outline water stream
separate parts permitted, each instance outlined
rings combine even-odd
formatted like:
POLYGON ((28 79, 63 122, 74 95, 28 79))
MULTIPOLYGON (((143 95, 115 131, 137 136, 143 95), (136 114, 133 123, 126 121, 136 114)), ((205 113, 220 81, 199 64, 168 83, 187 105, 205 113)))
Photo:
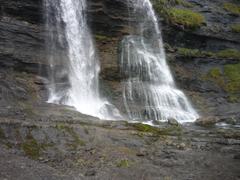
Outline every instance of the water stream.
POLYGON ((88 27, 87 22, 86 10, 87 6, 86 0, 45 0, 46 20, 46 29, 49 33, 48 34, 47 45, 49 56, 50 69, 49 74, 50 79, 49 90, 49 97, 48 102, 50 103, 63 104, 75 107, 79 111, 82 113, 98 117, 102 119, 117 119, 121 117, 120 114, 116 108, 106 100, 100 97, 99 90, 99 74, 100 68, 99 63, 91 33, 88 27))
POLYGON ((188 122, 196 120, 199 116, 192 106, 184 93, 176 87, 173 77, 167 64, 162 39, 161 32, 159 28, 158 20, 156 16, 151 3, 150 0, 128 0, 131 11, 129 14, 134 19, 131 24, 134 30, 132 34, 124 38, 121 44, 121 54, 120 58, 121 66, 121 72, 125 80, 122 82, 123 86, 123 92, 124 104, 129 117, 131 119, 139 121, 158 121, 167 120, 172 118, 177 120, 180 122, 188 122))

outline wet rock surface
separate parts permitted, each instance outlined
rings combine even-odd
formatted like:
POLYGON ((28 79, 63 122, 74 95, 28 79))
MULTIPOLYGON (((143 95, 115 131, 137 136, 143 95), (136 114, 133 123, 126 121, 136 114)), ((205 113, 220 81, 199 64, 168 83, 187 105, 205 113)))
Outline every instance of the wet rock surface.
MULTIPOLYGON (((206 20, 205 25, 195 30, 190 30, 168 23, 160 16, 168 60, 178 86, 183 89, 202 116, 200 125, 192 124, 178 125, 173 119, 167 123, 162 123, 156 128, 140 124, 133 124, 122 121, 118 122, 104 121, 75 112, 71 107, 59 106, 46 104, 47 94, 46 86, 48 82, 46 78, 48 66, 44 44, 44 31, 42 0, 0 0, 0 170, 0 179, 105 179, 161 179, 165 180, 174 179, 180 180, 193 179, 240 179, 239 169, 240 165, 239 157, 240 143, 240 136, 239 132, 240 116, 239 91, 228 92, 229 80, 223 70, 230 65, 239 65, 239 60, 235 58, 222 58, 199 56, 184 56, 178 52, 178 48, 192 48, 204 51, 216 52, 229 48, 240 50, 239 33, 235 33, 230 30, 230 24, 239 22, 239 16, 234 16, 222 8, 222 4, 229 1, 188 0, 195 5, 191 9, 203 14, 206 20)), ((122 78, 119 72, 118 53, 120 40, 132 30, 128 25, 129 19, 125 0, 90 0, 88 14, 90 18, 89 23, 93 31, 99 53, 101 65, 101 85, 102 93, 112 101, 118 108, 123 109, 121 89, 121 82, 122 78)))
POLYGON ((24 121, 13 118, 0 117, 0 166, 1 170, 0 175, 1 179, 12 179, 16 178, 20 179, 179 179, 236 179, 240 178, 239 169, 240 132, 238 128, 223 128, 215 126, 207 128, 194 125, 195 124, 186 124, 182 126, 170 125, 167 123, 162 123, 157 127, 153 127, 141 124, 134 124, 123 121, 101 121, 95 118, 83 115, 66 107, 60 107, 53 105, 44 105, 35 108, 35 113, 31 116, 26 116, 24 121))
MULTIPOLYGON (((216 53, 222 50, 231 49, 240 50, 240 34, 231 30, 231 25, 239 22, 239 17, 230 13, 224 9, 224 3, 229 2, 225 0, 217 1, 198 1, 187 0, 192 6, 186 7, 178 5, 176 8, 188 9, 204 16, 205 22, 198 29, 192 29, 184 28, 178 25, 169 23, 160 13, 159 16, 162 26, 162 33, 164 42, 166 46, 167 58, 177 84, 186 93, 193 104, 202 116, 226 116, 239 119, 240 115, 239 89, 239 85, 234 81, 229 80, 225 70, 229 65, 239 66, 239 60, 231 57, 225 58, 216 57, 214 58, 197 54, 190 56, 185 54, 179 54, 178 48, 192 49, 206 52, 216 53), (221 73, 216 77, 216 71, 221 73)), ((43 1, 24 0, 20 1, 8 0, 10 1, 0 1, 1 8, 0 9, 0 64, 1 72, 7 74, 11 71, 11 74, 27 73, 28 79, 34 79, 38 76, 47 77, 47 70, 49 67, 47 61, 47 55, 45 47, 45 40, 44 14, 43 1)), ((119 71, 119 49, 121 40, 132 31, 132 27, 128 24, 135 19, 129 16, 126 0, 90 0, 88 4, 89 25, 92 30, 100 58, 101 70, 100 78, 101 93, 123 112, 124 110, 122 99, 122 89, 121 82, 124 78, 119 71)), ((43 83, 36 83, 35 87, 41 90, 36 94, 41 94, 40 100, 46 100, 47 92, 43 85, 47 85, 46 78, 43 83)), ((1 87, 5 93, 5 89, 9 92, 16 91, 6 86, 4 77, 1 76, 1 87)), ((7 81, 8 85, 16 83, 13 80, 7 81)), ((19 84, 26 89, 28 85, 19 84)), ((232 3, 239 4, 238 2, 232 1, 232 3)), ((10 99, 7 103, 11 104, 10 99)), ((60 50, 59 54, 63 55, 60 50)))

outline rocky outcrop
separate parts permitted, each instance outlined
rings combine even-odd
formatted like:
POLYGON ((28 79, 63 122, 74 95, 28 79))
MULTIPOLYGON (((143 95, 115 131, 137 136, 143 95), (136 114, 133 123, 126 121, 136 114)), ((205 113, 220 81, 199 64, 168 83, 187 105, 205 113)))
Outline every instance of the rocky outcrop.
MULTIPOLYGON (((162 23, 163 37, 167 50, 168 60, 177 83, 180 88, 184 89, 195 106, 199 111, 203 115, 234 116, 239 117, 239 92, 233 92, 227 88, 229 80, 225 77, 224 70, 227 65, 239 64, 238 60, 233 58, 215 57, 183 54, 179 54, 178 48, 182 48, 189 50, 195 49, 205 52, 217 53, 219 51, 227 49, 240 49, 240 34, 231 31, 230 24, 238 22, 239 17, 227 12, 223 7, 224 0, 216 2, 211 1, 196 1, 188 0, 193 5, 189 7, 183 7, 202 14, 205 18, 205 23, 200 27, 196 29, 189 29, 179 25, 170 23, 160 15, 159 16, 162 23), (216 78, 212 77, 212 72, 218 68, 222 76, 216 78), (223 83, 220 82, 224 79, 223 83)), ((1 72, 9 77, 9 74, 26 73, 29 78, 33 80, 34 90, 41 90, 35 93, 39 95, 39 100, 46 100, 46 92, 43 85, 48 82, 35 77, 41 75, 45 78, 48 67, 44 42, 45 38, 43 2, 41 0, 35 1, 30 0, 18 1, 8 0, 10 1, 1 1, 1 6, 0 37, 1 41, 0 48, 0 56, 1 72)), ((121 76, 119 71, 118 54, 119 44, 125 34, 126 36, 131 30, 128 22, 132 20, 128 15, 126 0, 90 0, 88 9, 89 23, 94 34, 102 68, 101 75, 101 89, 103 94, 107 97, 118 107, 123 110, 123 105, 121 96, 121 76)), ((9 87, 16 82, 2 78, 1 82, 2 93, 6 90, 11 94, 16 94, 15 89, 9 87)), ((19 84, 13 85, 27 90, 27 84, 19 84)), ((183 8, 179 4, 176 8, 183 8)), ((14 97, 18 100, 18 95, 14 97)), ((7 104, 12 104, 9 100, 7 104)), ((31 101, 32 97, 27 100, 31 101)))
POLYGON ((36 109, 33 113, 25 116, 25 121, 14 119, 0 118, 0 166, 1 170, 0 174, 0 178, 17 179, 21 180, 32 179, 98 179, 102 180, 107 179, 117 179, 121 180, 126 179, 176 179, 180 180, 191 179, 217 179, 237 179, 239 176, 239 162, 240 135, 238 130, 214 127, 207 129, 192 125, 185 127, 177 125, 161 124, 158 128, 140 124, 133 124, 122 121, 118 122, 104 121, 99 121, 95 118, 82 115, 66 107, 60 107, 45 105, 36 109))
MULTIPOLYGON (((239 179, 239 148, 240 144, 239 125, 240 116, 238 82, 235 77, 239 76, 239 58, 231 53, 224 56, 218 52, 229 48, 240 50, 240 34, 230 30, 230 24, 239 22, 239 17, 225 10, 221 5, 228 0, 188 0, 193 6, 183 7, 179 4, 175 7, 189 9, 202 14, 205 18, 205 23, 196 29, 189 29, 177 24, 172 24, 159 13, 159 18, 162 24, 163 35, 169 64, 179 87, 184 90, 203 117, 195 124, 180 125, 172 119, 167 123, 160 123, 158 128, 140 124, 130 124, 124 121, 119 122, 103 121, 79 113, 69 107, 46 104, 47 94, 47 72, 48 66, 45 48, 44 12, 41 0, 0 0, 0 170, 0 179, 110 179, 170 179, 239 179)), ((101 63, 101 92, 113 102, 118 108, 123 109, 121 89, 121 82, 122 78, 118 66, 118 51, 119 41, 132 30, 128 25, 130 19, 126 7, 126 0, 90 0, 88 9, 89 23, 93 32, 101 63)))

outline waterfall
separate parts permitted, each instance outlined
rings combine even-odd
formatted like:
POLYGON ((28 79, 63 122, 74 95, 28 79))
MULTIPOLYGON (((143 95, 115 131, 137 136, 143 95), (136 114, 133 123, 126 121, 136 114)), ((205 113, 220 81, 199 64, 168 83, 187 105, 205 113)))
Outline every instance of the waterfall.
POLYGON ((123 99, 125 107, 130 119, 142 121, 164 121, 173 118, 181 122, 187 122, 196 120, 198 116, 197 112, 194 110, 184 93, 176 87, 169 68, 167 64, 160 30, 157 18, 154 11, 150 0, 128 0, 129 6, 131 10, 130 15, 134 19, 131 24, 134 30, 132 34, 127 36, 122 40, 121 47, 121 52, 120 59, 122 76, 126 79, 122 81, 123 87, 123 99))
POLYGON ((50 77, 49 90, 49 97, 48 102, 50 103, 63 104, 75 107, 79 111, 82 113, 98 117, 102 119, 117 119, 121 118, 120 114, 116 108, 106 100, 100 97, 98 83, 100 67, 93 40, 87 24, 86 9, 87 7, 86 0, 45 0, 44 5, 46 12, 46 23, 47 39, 46 43, 50 66, 49 77, 50 77))

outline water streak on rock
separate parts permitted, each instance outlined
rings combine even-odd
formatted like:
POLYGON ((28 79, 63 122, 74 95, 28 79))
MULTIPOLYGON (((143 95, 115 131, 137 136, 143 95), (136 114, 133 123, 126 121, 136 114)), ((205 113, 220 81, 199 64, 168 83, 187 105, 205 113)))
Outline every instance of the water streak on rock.
POLYGON ((198 116, 197 112, 194 110, 184 93, 177 88, 175 84, 169 68, 167 64, 160 30, 157 17, 156 16, 151 3, 149 0, 129 0, 129 9, 131 10, 130 15, 134 19, 131 24, 134 28, 134 32, 130 35, 124 38, 121 45, 121 54, 120 58, 121 62, 121 71, 126 80, 123 83, 123 96, 126 110, 130 118, 134 120, 146 121, 151 120, 157 121, 166 120, 173 118, 181 122, 187 122, 196 120, 198 116))
POLYGON ((49 90, 49 103, 63 104, 72 106, 82 113, 98 117, 104 119, 117 119, 121 117, 117 109, 106 100, 100 97, 99 90, 99 83, 98 83, 100 67, 91 34, 87 24, 87 19, 85 11, 87 7, 86 0, 45 0, 44 4, 46 12, 46 29, 48 32, 47 48, 49 55, 49 60, 51 68, 49 72, 50 81, 49 90))

